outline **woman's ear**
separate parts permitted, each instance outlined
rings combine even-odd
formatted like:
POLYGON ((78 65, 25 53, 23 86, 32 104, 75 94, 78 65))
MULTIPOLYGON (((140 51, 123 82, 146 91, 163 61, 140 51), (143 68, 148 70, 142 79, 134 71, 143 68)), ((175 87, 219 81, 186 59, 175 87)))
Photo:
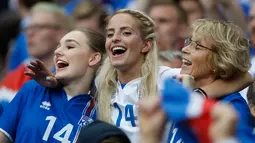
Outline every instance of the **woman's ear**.
POLYGON ((102 58, 100 53, 99 52, 95 52, 96 53, 92 53, 90 56, 89 61, 89 66, 92 66, 90 67, 95 66, 101 61, 102 58))
POLYGON ((143 46, 142 53, 146 53, 150 51, 152 49, 153 45, 153 41, 151 40, 145 40, 143 44, 143 46))
POLYGON ((251 113, 254 118, 255 116, 255 105, 251 104, 249 104, 250 110, 251 113))

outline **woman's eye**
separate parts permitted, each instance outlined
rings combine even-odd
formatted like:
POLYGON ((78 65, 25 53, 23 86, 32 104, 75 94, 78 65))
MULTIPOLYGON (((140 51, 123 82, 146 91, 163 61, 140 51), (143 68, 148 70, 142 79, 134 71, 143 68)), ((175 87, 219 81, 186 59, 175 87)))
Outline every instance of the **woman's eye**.
POLYGON ((107 38, 111 38, 113 35, 114 34, 107 34, 107 38))
POLYGON ((71 49, 75 47, 73 46, 67 46, 67 49, 71 49))
POLYGON ((131 35, 131 32, 123 32, 123 35, 127 36, 131 35))
POLYGON ((201 50, 201 47, 197 44, 196 43, 195 49, 197 50, 201 50))

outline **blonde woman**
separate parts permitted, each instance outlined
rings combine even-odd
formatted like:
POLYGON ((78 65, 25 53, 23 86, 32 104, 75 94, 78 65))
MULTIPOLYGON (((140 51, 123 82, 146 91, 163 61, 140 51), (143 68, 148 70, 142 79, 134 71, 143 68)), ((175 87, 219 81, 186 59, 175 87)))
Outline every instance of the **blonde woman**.
MULTIPOLYGON (((138 140, 139 126, 137 120, 137 105, 139 100, 148 96, 156 96, 160 94, 159 92, 162 88, 163 81, 168 77, 175 76, 180 74, 180 69, 173 69, 166 67, 160 67, 158 64, 158 59, 155 32, 155 25, 153 20, 140 11, 131 10, 127 9, 123 9, 116 12, 108 18, 106 29, 106 45, 105 45, 108 56, 104 62, 96 78, 98 108, 97 112, 98 114, 98 118, 107 122, 112 123, 124 130, 131 140, 131 142, 137 142, 138 140)), ((218 96, 230 93, 238 90, 244 87, 252 81, 250 74, 246 73, 240 77, 241 81, 236 80, 232 82, 228 81, 217 80, 209 85, 202 87, 208 95, 218 96), (225 89, 226 85, 230 88, 225 89)), ((50 79, 41 84, 45 85, 49 82, 54 82, 53 78, 48 78, 50 79)))
MULTIPOLYGON (((249 41, 244 35, 241 28, 233 24, 221 21, 200 19, 202 20, 196 20, 191 26, 192 33, 192 37, 186 40, 185 46, 182 50, 183 54, 183 63, 181 71, 181 74, 189 74, 193 76, 196 82, 195 87, 197 88, 205 86, 210 84, 216 80, 220 80, 227 81, 232 80, 241 75, 247 72, 250 66, 249 53, 249 41)), ((245 99, 241 96, 239 92, 235 91, 220 97, 217 97, 207 94, 208 97, 218 100, 220 102, 225 102, 232 105, 237 112, 239 116, 239 120, 237 124, 237 133, 236 137, 242 142, 249 142, 249 134, 251 137, 252 129, 252 117, 245 99)), ((173 127, 172 136, 172 142, 178 142, 183 141, 185 142, 190 141, 195 138, 193 137, 183 128, 181 124, 177 124, 173 127)), ((214 87, 212 90, 216 90, 214 87)))

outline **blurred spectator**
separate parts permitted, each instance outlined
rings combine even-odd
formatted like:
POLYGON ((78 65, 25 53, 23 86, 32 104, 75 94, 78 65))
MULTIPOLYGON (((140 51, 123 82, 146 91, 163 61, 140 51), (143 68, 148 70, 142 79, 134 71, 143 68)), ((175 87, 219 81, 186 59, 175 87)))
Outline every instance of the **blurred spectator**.
POLYGON ((249 11, 248 25, 248 29, 250 34, 251 42, 254 48, 255 42, 255 2, 253 2, 251 6, 250 13, 249 11))
POLYGON ((5 74, 7 69, 8 52, 13 41, 17 36, 20 30, 20 27, 19 27, 21 19, 20 15, 17 12, 13 11, 4 11, 0 13, 0 45, 1 43, 0 48, 0 81, 5 74))
MULTIPOLYGON (((32 58, 36 58, 44 62, 47 68, 49 69, 53 68, 53 60, 54 52, 57 46, 60 39, 64 35, 71 29, 71 24, 67 16, 65 16, 64 10, 57 5, 53 3, 46 2, 42 2, 37 4, 32 8, 31 13, 31 22, 25 30, 28 38, 28 51, 32 58)), ((8 103, 12 100, 16 93, 21 87, 24 83, 31 79, 30 77, 23 75, 26 70, 26 64, 30 61, 27 58, 27 61, 20 65, 17 69, 13 71, 8 73, 3 80, 0 85, 0 102, 8 103)), ((4 104, 3 105, 4 108, 4 104)))
POLYGON ((243 10, 246 17, 250 16, 249 15, 249 13, 251 6, 252 0, 237 0, 241 6, 243 10))
MULTIPOLYGON (((254 49, 255 43, 255 2, 253 1, 251 5, 251 8, 249 13, 248 24, 248 29, 251 41, 250 43, 252 48, 253 47, 254 49)), ((254 78, 255 74, 255 59, 254 55, 251 59, 251 66, 249 70, 249 71, 254 78)), ((246 99, 247 102, 247 94, 248 88, 246 88, 240 92, 242 95, 242 97, 246 99)))
POLYGON ((182 37, 182 33, 186 33, 187 23, 187 16, 183 9, 179 6, 168 0, 156 0, 158 1, 153 1, 149 4, 148 13, 155 23, 156 24, 157 40, 159 50, 166 50, 171 49, 180 50, 183 46, 184 45, 179 45, 179 41, 183 41, 182 37))
POLYGON ((87 1, 85 0, 54 0, 56 3, 65 9, 65 13, 68 15, 71 15, 76 7, 83 1, 87 1))
POLYGON ((101 0, 101 1, 105 6, 105 7, 107 10, 109 14, 111 14, 116 11, 120 9, 127 8, 133 8, 135 4, 135 1, 137 0, 101 0))
POLYGON ((248 90, 247 97, 248 102, 251 113, 253 117, 252 124, 253 122, 253 135, 255 135, 255 83, 251 84, 253 85, 250 85, 248 90))
POLYGON ((196 19, 200 19, 204 17, 204 10, 202 5, 200 1, 201 0, 180 0, 180 4, 181 6, 186 12, 188 16, 188 24, 191 25, 196 19))
POLYGON ((96 3, 91 0, 86 0, 78 5, 75 9, 72 15, 75 21, 73 22, 75 22, 74 26, 77 28, 89 28, 98 31, 102 32, 105 25, 106 11, 105 11, 103 6, 96 3))
MULTIPOLYGON (((127 8, 143 8, 144 6, 140 4, 144 4, 143 3, 142 1, 147 1, 149 0, 91 0, 94 2, 92 3, 102 4, 106 10, 108 14, 111 14, 116 11, 120 9, 127 8), (138 3, 136 2, 138 1, 138 3)), ((71 15, 74 11, 82 2, 87 1, 88 0, 56 0, 54 1, 65 8, 66 14, 71 15)))
POLYGON ((234 23, 239 26, 246 32, 247 30, 247 25, 244 13, 241 6, 240 5, 237 0, 175 0, 176 2, 181 4, 181 5, 189 15, 189 24, 191 24, 195 20, 195 16, 196 14, 196 18, 200 19, 204 17, 205 18, 223 20, 229 21, 234 23), (198 17, 201 16, 200 18, 198 17))
POLYGON ((207 18, 216 19, 221 19, 234 23, 240 27, 245 32, 247 32, 247 22, 246 22, 244 13, 240 5, 237 0, 212 0, 214 1, 208 0, 201 0, 202 4, 205 9, 206 15, 207 18))
POLYGON ((182 55, 181 51, 178 51, 168 50, 166 51, 160 51, 159 54, 159 59, 160 65, 165 66, 167 66, 173 68, 181 68, 182 62, 182 55))
POLYGON ((101 121, 97 120, 87 126, 83 127, 80 132, 78 139, 78 143, 130 143, 130 141, 127 136, 122 130, 115 126, 111 124, 101 121))
MULTIPOLYGON (((9 70, 13 70, 17 68, 29 55, 27 51, 27 43, 26 38, 24 33, 23 32, 19 34, 16 40, 10 53, 9 66, 8 64, 9 70)), ((38 2, 48 1, 49 2, 54 1, 52 0, 18 0, 17 3, 18 4, 17 9, 22 18, 21 24, 21 28, 25 28, 28 24, 30 20, 29 19, 29 12, 32 6, 33 6, 38 2)))

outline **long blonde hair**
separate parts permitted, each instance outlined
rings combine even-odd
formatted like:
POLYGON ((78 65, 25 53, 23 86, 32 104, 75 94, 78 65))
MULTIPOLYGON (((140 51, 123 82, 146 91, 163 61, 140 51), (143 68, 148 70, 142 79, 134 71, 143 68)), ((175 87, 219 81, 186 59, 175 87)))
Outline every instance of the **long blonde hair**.
MULTIPOLYGON (((145 56, 144 62, 141 67, 140 73, 142 78, 140 87, 141 97, 148 96, 153 96, 158 94, 157 86, 158 64, 157 46, 156 39, 155 28, 155 24, 151 18, 139 11, 127 9, 123 9, 116 12, 111 16, 109 17, 108 22, 114 15, 122 13, 130 15, 138 21, 142 40, 151 40, 153 44, 152 48, 145 56)), ((111 65, 108 56, 102 66, 96 80, 98 91, 98 118, 111 124, 111 98, 115 93, 117 89, 117 72, 115 68, 111 65)))

